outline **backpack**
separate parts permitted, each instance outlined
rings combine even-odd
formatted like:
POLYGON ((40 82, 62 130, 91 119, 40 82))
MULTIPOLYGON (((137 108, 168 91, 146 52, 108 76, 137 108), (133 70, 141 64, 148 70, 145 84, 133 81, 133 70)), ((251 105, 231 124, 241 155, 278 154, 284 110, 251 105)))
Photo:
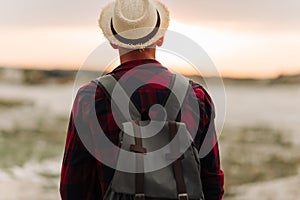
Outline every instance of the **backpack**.
MULTIPOLYGON (((171 86, 172 90, 165 106, 168 115, 168 119, 164 121, 152 121, 152 127, 160 127, 158 131, 151 129, 150 130, 142 128, 149 125, 149 121, 141 121, 141 115, 129 97, 127 96, 129 103, 129 110, 134 119, 125 119, 121 126, 123 126, 120 135, 120 150, 118 155, 117 166, 112 180, 104 196, 103 200, 184 200, 204 200, 204 197, 200 175, 200 161, 198 156, 198 152, 194 144, 191 135, 187 129, 185 123, 175 121, 181 105, 178 107, 178 97, 173 94, 176 93, 185 100, 187 92, 182 92, 181 84, 189 84, 189 90, 193 89, 187 79, 174 73, 171 86), (127 165, 130 167, 135 168, 136 172, 129 172, 118 170, 118 165, 127 165), (132 154, 134 162, 128 162, 128 151, 132 154)), ((110 75, 106 75, 93 80, 100 87, 113 104, 114 100, 111 98, 114 89, 116 85, 120 86, 114 76, 110 75)), ((119 111, 118 114, 123 115, 119 111)))

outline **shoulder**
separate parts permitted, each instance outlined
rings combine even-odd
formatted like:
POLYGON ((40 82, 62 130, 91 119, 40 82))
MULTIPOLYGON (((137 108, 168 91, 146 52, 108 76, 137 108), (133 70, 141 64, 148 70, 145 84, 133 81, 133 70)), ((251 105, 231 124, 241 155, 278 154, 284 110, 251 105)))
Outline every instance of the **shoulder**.
POLYGON ((102 98, 104 97, 104 93, 101 87, 98 86, 95 82, 91 81, 91 82, 86 83, 79 88, 76 96, 82 98, 96 98, 94 99, 102 98))
POLYGON ((100 87, 95 83, 91 81, 83 85, 78 89, 73 105, 73 109, 78 109, 84 107, 85 110, 87 110, 93 106, 93 102, 97 102, 100 100, 104 99, 105 97, 104 93, 101 87, 100 87))
POLYGON ((213 101, 208 91, 201 85, 193 81, 190 82, 192 82, 191 84, 194 92, 197 97, 200 104, 202 108, 203 109, 207 111, 209 113, 214 113, 215 110, 213 101))

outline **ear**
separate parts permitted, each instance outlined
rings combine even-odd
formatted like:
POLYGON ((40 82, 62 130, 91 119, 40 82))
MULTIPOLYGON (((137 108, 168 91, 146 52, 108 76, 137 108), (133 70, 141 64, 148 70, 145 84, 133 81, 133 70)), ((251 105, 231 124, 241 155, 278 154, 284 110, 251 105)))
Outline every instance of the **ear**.
POLYGON ((156 45, 159 47, 162 46, 162 45, 164 41, 164 37, 162 37, 157 41, 156 45))
POLYGON ((110 43, 110 45, 111 45, 113 49, 119 49, 118 45, 117 45, 110 43))

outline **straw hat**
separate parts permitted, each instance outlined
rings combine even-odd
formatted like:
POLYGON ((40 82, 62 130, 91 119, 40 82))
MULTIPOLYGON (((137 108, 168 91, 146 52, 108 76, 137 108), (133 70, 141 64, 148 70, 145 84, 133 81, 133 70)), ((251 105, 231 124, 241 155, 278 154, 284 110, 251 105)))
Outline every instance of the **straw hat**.
POLYGON ((158 0, 117 0, 110 3, 102 10, 99 21, 99 25, 104 35, 111 43, 127 49, 142 49, 153 44, 157 41, 164 36, 169 24, 169 12, 166 6, 158 0))

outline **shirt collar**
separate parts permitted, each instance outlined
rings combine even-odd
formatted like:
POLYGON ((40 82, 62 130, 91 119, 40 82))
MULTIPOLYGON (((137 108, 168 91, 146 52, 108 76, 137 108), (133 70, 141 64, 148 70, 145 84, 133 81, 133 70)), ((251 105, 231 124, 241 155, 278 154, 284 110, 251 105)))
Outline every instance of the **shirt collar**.
POLYGON ((129 70, 135 67, 141 66, 144 65, 150 66, 148 65, 151 64, 151 67, 159 67, 167 70, 167 68, 163 67, 161 63, 156 60, 152 59, 143 59, 139 60, 134 60, 125 62, 121 64, 112 71, 112 73, 114 73, 125 70, 129 70))

